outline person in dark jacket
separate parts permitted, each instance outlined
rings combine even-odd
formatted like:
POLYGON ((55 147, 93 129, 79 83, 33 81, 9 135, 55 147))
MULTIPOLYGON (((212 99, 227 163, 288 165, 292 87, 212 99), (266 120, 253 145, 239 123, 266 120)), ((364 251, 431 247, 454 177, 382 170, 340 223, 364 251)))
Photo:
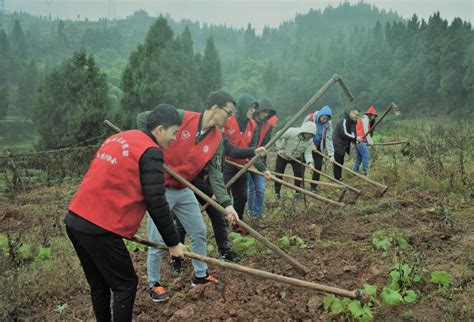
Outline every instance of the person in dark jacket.
POLYGON ((68 236, 72 243, 79 258, 91 290, 91 297, 96 321, 112 321, 112 316, 110 308, 111 297, 110 290, 113 294, 113 321, 131 321, 138 280, 130 256, 122 238, 130 238, 135 235, 146 210, 163 237, 163 241, 169 248, 169 255, 183 257, 184 246, 179 241, 165 195, 165 186, 163 170, 163 150, 175 139, 180 119, 176 109, 171 105, 161 104, 151 114, 143 131, 134 130, 118 133, 106 139, 99 149, 71 202, 68 212, 64 220, 68 236))
MULTIPOLYGON (((348 112, 344 113, 342 118, 337 123, 335 130, 333 134, 333 141, 335 153, 334 155, 335 161, 342 165, 344 164, 345 153, 350 154, 350 145, 357 142, 356 127, 360 112, 356 109, 353 109, 348 112)), ((334 178, 341 181, 342 175, 342 168, 334 163, 334 178)))
MULTIPOLYGON (((273 128, 277 125, 278 119, 276 116, 276 112, 270 99, 264 97, 259 104, 259 108, 254 115, 254 119, 257 125, 258 136, 257 147, 264 147, 270 140, 273 128)), ((262 218, 265 190, 265 179, 263 176, 249 172, 247 175, 248 179, 248 202, 247 207, 249 216, 257 218, 262 218)), ((262 161, 266 166, 266 156, 262 157, 262 161)))
MULTIPOLYGON (((249 94, 243 94, 237 101, 236 113, 231 117, 227 123, 224 131, 225 135, 230 142, 236 146, 245 148, 250 147, 255 148, 257 144, 258 138, 257 124, 253 118, 253 116, 259 105, 257 100, 249 94)), ((240 220, 243 220, 243 216, 247 199, 247 176, 243 175, 236 181, 230 187, 235 208, 239 216, 240 220)), ((240 169, 226 163, 224 166, 224 179, 226 184, 240 169)), ((256 169, 264 173, 270 179, 271 174, 261 160, 255 162, 256 169)), ((249 161, 245 159, 236 159, 225 157, 229 160, 243 165, 249 161)), ((242 227, 234 226, 234 231, 243 234, 247 233, 242 227)))

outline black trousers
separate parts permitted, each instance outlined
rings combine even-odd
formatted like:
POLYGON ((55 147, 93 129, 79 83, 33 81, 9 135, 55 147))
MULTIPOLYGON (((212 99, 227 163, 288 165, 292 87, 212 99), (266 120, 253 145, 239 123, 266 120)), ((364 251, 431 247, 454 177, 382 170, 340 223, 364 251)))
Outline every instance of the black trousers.
MULTIPOLYGON (((244 173, 237 181, 231 185, 230 190, 232 197, 233 201, 233 205, 235 209, 239 216, 239 220, 243 220, 243 216, 247 199, 247 177, 244 173)), ((226 184, 239 170, 239 169, 230 165, 226 164, 224 166, 224 180, 226 184)))
MULTIPOLYGON (((223 254, 231 249, 231 244, 228 237, 228 229, 227 222, 223 214, 221 214, 218 210, 211 206, 210 206, 205 210, 211 221, 213 229, 216 242, 220 253, 223 254)), ((200 180, 194 180, 192 183, 207 195, 210 197, 214 194, 209 182, 205 181, 198 179, 200 180)), ((176 219, 177 230, 181 238, 182 243, 184 243, 184 237, 186 233, 180 222, 176 219)), ((195 196, 201 205, 206 204, 206 201, 197 195, 195 196)))
MULTIPOLYGON (((340 180, 342 177, 342 168, 339 166, 335 164, 334 165, 334 177, 335 179, 340 180)), ((339 154, 335 153, 334 157, 336 162, 337 162, 342 165, 344 164, 344 162, 345 154, 339 154)))
POLYGON ((111 321, 111 312, 110 308, 111 296, 111 290, 113 293, 113 321, 131 321, 137 288, 138 280, 128 251, 121 237, 112 233, 95 235, 78 232, 66 225, 66 231, 75 249, 80 261, 91 290, 91 297, 96 320, 100 322, 105 321, 111 321))
MULTIPOLYGON (((320 171, 322 170, 323 160, 323 156, 317 153, 313 152, 312 151, 312 155, 314 162, 314 166, 316 170, 320 171)), ((319 181, 320 181, 320 174, 313 171, 312 172, 312 180, 319 181)), ((317 186, 317 184, 315 184, 311 183, 311 188, 316 188, 317 186)), ((320 151, 318 147, 317 149, 319 151, 320 151)))
MULTIPOLYGON (((300 177, 300 179, 303 175, 303 166, 300 164, 294 161, 290 160, 286 160, 279 155, 277 155, 276 161, 275 172, 283 174, 288 163, 290 163, 292 167, 293 171, 295 177, 300 177)), ((281 188, 281 184, 276 182, 275 183, 275 192, 276 194, 280 194, 281 188)), ((302 186, 301 185, 301 181, 297 181, 295 180, 294 184, 298 187, 302 186)), ((275 177, 282 179, 282 177, 278 176, 275 177)))

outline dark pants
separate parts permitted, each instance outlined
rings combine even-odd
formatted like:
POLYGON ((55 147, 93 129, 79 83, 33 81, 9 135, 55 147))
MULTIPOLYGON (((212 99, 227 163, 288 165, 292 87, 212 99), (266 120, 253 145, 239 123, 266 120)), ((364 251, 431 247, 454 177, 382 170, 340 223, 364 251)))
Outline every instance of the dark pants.
MULTIPOLYGON (((243 220, 243 216, 247 199, 247 176, 244 174, 235 182, 231 185, 230 190, 232 197, 233 201, 233 205, 235 209, 239 216, 239 220, 243 220)), ((224 180, 226 184, 239 170, 239 169, 232 166, 226 164, 224 167, 224 180)))
POLYGON ((121 237, 112 233, 95 235, 96 234, 87 234, 76 231, 66 225, 66 231, 76 251, 91 289, 91 297, 95 316, 97 321, 111 321, 111 315, 110 306, 111 296, 110 291, 113 291, 113 313, 114 321, 132 321, 133 307, 137 289, 138 279, 136 274, 128 251, 121 237))
MULTIPOLYGON (((334 178, 338 180, 340 180, 342 177, 342 168, 339 166, 335 164, 334 165, 334 178)), ((345 154, 339 154, 335 153, 334 157, 336 162, 337 162, 342 165, 344 164, 344 160, 345 154)))
MULTIPOLYGON (((313 152, 312 153, 312 154, 314 162, 314 166, 316 170, 320 171, 322 170, 323 160, 323 156, 317 153, 313 152)), ((320 174, 316 172, 312 171, 312 180, 319 181, 320 181, 320 174)), ((317 186, 317 184, 315 184, 311 183, 311 188, 316 188, 317 186)), ((318 151, 320 151, 318 147, 318 151)))
MULTIPOLYGON (((211 206, 210 206, 205 210, 211 221, 213 229, 216 242, 220 253, 223 254, 231 249, 231 244, 228 237, 228 229, 226 220, 223 214, 221 214, 218 210, 211 206)), ((210 197, 212 197, 213 193, 210 183, 201 179, 195 179, 192 183, 203 192, 210 197)), ((181 242, 184 243, 184 238, 186 233, 180 222, 176 219, 177 230, 181 238, 181 242)), ((201 205, 207 204, 205 200, 196 195, 196 197, 201 205)))
MULTIPOLYGON (((300 177, 300 178, 304 175, 303 172, 303 166, 295 161, 290 160, 286 160, 279 155, 277 155, 276 161, 275 172, 283 174, 288 163, 290 163, 292 167, 293 171, 295 177, 300 177)), ((276 194, 280 194, 281 188, 281 184, 276 182, 275 183, 275 192, 276 194)), ((294 184, 298 187, 302 186, 301 185, 301 181, 297 181, 295 180, 294 184)), ((278 176, 277 177, 277 178, 282 179, 282 177, 278 176)))

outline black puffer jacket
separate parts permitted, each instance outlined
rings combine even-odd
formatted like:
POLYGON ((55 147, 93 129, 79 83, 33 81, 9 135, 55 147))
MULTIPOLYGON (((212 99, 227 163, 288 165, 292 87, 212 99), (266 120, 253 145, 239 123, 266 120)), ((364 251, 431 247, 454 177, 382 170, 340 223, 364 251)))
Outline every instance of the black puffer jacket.
POLYGON ((350 119, 349 112, 345 112, 342 117, 338 122, 333 133, 333 142, 335 153, 340 155, 344 155, 345 153, 350 154, 350 146, 352 142, 356 143, 356 126, 357 122, 350 119))

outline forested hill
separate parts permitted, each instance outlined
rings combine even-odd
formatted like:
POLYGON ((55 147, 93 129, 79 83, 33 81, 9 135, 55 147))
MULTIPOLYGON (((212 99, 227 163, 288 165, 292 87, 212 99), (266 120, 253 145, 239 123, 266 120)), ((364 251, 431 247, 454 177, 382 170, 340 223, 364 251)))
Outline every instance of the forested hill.
MULTIPOLYGON (((284 22, 277 28, 266 28, 258 35, 250 24, 245 28, 237 29, 226 26, 207 25, 189 21, 175 21, 167 17, 167 23, 156 25, 157 17, 151 17, 144 11, 137 11, 126 19, 114 21, 65 21, 43 17, 36 17, 23 13, 13 13, 3 16, 0 38, 0 120, 7 115, 34 118, 31 110, 37 101, 33 96, 41 80, 77 51, 85 49, 88 54, 93 54, 95 62, 106 75, 109 116, 120 110, 145 109, 166 99, 168 103, 196 108, 202 105, 202 99, 210 86, 222 86, 236 96, 248 92, 258 98, 270 97, 281 116, 289 115, 301 106, 335 73, 342 75, 357 99, 357 105, 364 109, 373 103, 380 110, 393 101, 404 107, 407 113, 424 111, 462 116, 471 115, 474 102, 474 38, 471 24, 459 19, 448 21, 435 12, 427 21, 418 19, 416 15, 405 21, 396 13, 384 11, 362 2, 354 5, 347 3, 298 15, 293 20, 284 22), (161 45, 170 47, 165 56, 140 55, 140 45, 153 38, 162 36, 167 39, 161 45), (147 70, 135 75, 129 71, 157 65, 154 75, 147 70), (221 75, 211 82, 209 69, 221 75), (163 66, 175 66, 169 70, 163 70, 163 66), (205 47, 209 55, 205 58, 205 47)), ((340 90, 331 89, 319 104, 330 104, 338 113, 348 106, 340 90)))

